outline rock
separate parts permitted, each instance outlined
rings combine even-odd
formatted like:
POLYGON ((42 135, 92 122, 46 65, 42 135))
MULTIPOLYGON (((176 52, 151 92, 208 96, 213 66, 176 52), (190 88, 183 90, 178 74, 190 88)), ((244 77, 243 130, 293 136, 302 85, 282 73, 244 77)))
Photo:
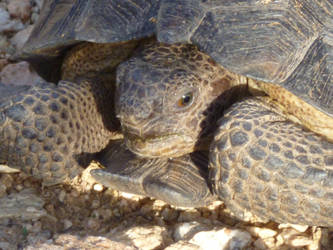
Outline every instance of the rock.
POLYGON ((41 77, 37 75, 37 73, 30 69, 29 64, 26 62, 18 62, 20 63, 13 64, 9 64, 3 68, 3 69, 0 73, 0 82, 10 85, 34 85, 38 82, 42 81, 41 77))
POLYGON ((281 237, 283 240, 285 242, 299 235, 301 235, 301 233, 296 230, 292 228, 285 228, 287 229, 283 229, 281 233, 276 237, 279 238, 281 237))
POLYGON ((93 218, 89 218, 87 222, 87 225, 86 225, 89 230, 97 231, 100 228, 101 224, 98 219, 93 218))
POLYGON ((264 239, 267 238, 274 237, 277 233, 277 232, 271 229, 266 228, 254 227, 248 227, 247 230, 254 236, 259 237, 264 239))
POLYGON ((140 227, 135 227, 130 229, 125 233, 132 241, 134 246, 140 249, 144 249, 148 250, 150 249, 154 249, 158 247, 162 247, 164 242, 164 237, 168 236, 167 235, 167 230, 164 228, 156 226, 142 227, 138 226, 140 227))
POLYGON ((299 232, 304 232, 310 227, 306 225, 299 225, 295 224, 283 223, 285 224, 280 224, 278 227, 279 229, 290 228, 290 227, 293 228, 299 232))
POLYGON ((65 190, 61 190, 58 196, 58 200, 63 203, 64 202, 66 197, 66 193, 65 190))
POLYGON ((104 237, 93 236, 81 237, 74 235, 67 234, 63 234, 56 237, 52 242, 48 242, 33 244, 26 247, 25 246, 25 250, 52 250, 75 249, 95 249, 126 250, 134 250, 135 248, 122 243, 116 242, 104 237))
POLYGON ((173 235, 172 235, 174 240, 176 241, 187 240, 193 237, 193 235, 194 235, 199 232, 202 231, 212 230, 213 228, 214 227, 210 226, 193 221, 194 222, 190 222, 180 223, 176 224, 173 235))
MULTIPOLYGON (((287 244, 291 246, 292 246, 295 244, 303 244, 300 242, 307 242, 307 245, 310 245, 309 241, 305 240, 305 238, 310 239, 311 236, 308 236, 307 234, 299 232, 293 228, 289 227, 282 230, 276 237, 277 243, 275 243, 279 246, 284 245, 282 244, 287 244), (292 241, 297 240, 294 242, 292 241)), ((313 241, 312 239, 311 242, 313 241)))
POLYGON ((64 226, 64 230, 66 230, 72 227, 73 223, 68 219, 65 219, 63 222, 64 226))
POLYGON ((202 249, 243 249, 248 246, 251 242, 251 235, 247 232, 237 229, 232 229, 225 228, 221 229, 218 229, 210 231, 204 231, 196 233, 193 237, 189 242, 198 245, 202 249))
POLYGON ((181 211, 178 217, 178 222, 180 222, 193 221, 197 219, 201 216, 199 211, 195 209, 187 209, 189 210, 181 211))
POLYGON ((173 221, 177 220, 178 214, 179 214, 177 210, 169 208, 170 207, 166 207, 162 210, 161 214, 162 218, 166 221, 173 221))
POLYGON ((10 246, 12 245, 6 242, 0 242, 0 249, 3 250, 9 250, 14 248, 14 246, 10 246))
POLYGON ((313 240, 307 237, 303 236, 297 236, 293 238, 288 240, 287 243, 294 247, 304 247, 312 244, 313 240))
POLYGON ((13 193, 6 197, 0 198, 0 219, 7 218, 19 218, 25 220, 36 220, 41 217, 47 215, 46 211, 43 209, 44 201, 39 197, 35 193, 33 189, 26 189, 18 193, 13 193))
POLYGON ((103 185, 96 183, 98 184, 94 184, 93 189, 94 191, 98 192, 102 192, 104 189, 103 185))
POLYGON ((166 248, 164 249, 167 250, 198 250, 201 248, 197 245, 196 245, 183 241, 179 241, 177 242, 173 244, 172 244, 166 248))
POLYGON ((30 18, 31 12, 31 1, 29 0, 10 0, 7 6, 9 12, 12 17, 21 19, 24 23, 26 21, 30 18))
POLYGON ((33 25, 29 25, 24 29, 21 30, 14 35, 10 40, 11 44, 15 46, 17 50, 20 50, 23 46, 29 37, 33 28, 33 25))
POLYGON ((253 243, 256 248, 262 250, 271 249, 275 248, 275 239, 273 238, 268 238, 262 239, 260 238, 258 239, 253 243))
POLYGON ((120 242, 127 244, 130 242, 135 247, 143 250, 160 249, 172 242, 167 230, 165 227, 156 226, 148 225, 143 226, 133 226, 127 229, 116 228, 112 230, 109 234, 111 239, 120 242))
POLYGON ((0 8, 0 32, 9 32, 18 31, 24 28, 24 25, 18 20, 11 20, 10 17, 9 13, 4 9, 2 8, 0 8))
POLYGON ((38 20, 39 16, 39 13, 38 15, 35 11, 33 14, 32 12, 31 18, 31 22, 34 23, 38 20))

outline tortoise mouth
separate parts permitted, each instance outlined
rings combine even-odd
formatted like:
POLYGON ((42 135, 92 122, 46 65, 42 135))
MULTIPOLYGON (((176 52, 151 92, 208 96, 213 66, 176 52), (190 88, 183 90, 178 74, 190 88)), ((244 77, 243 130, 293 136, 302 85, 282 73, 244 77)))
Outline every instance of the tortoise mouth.
POLYGON ((195 142, 190 136, 178 134, 170 134, 154 136, 148 136, 143 138, 137 135, 131 134, 125 134, 125 142, 128 148, 134 153, 140 156, 152 158, 161 157, 176 157, 181 156, 188 153, 193 152, 195 144, 195 142))

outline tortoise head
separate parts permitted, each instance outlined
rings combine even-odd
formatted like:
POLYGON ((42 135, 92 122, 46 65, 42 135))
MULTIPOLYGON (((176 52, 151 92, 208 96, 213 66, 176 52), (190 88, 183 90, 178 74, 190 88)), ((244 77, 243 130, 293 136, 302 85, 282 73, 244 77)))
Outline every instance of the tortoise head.
POLYGON ((155 43, 147 46, 130 59, 119 66, 117 73, 116 110, 117 116, 120 120, 126 143, 130 150, 139 155, 147 157, 176 157, 191 152, 200 147, 201 143, 209 134, 215 124, 217 112, 223 108, 224 103, 228 102, 226 95, 221 95, 232 87, 231 78, 226 76, 225 70, 218 65, 206 55, 199 51, 195 46, 178 44, 170 45, 155 43))

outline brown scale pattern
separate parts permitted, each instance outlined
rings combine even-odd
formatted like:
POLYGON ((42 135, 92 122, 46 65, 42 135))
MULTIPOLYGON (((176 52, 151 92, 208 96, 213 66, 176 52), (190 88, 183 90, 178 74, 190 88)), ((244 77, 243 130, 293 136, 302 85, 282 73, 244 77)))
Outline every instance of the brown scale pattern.
POLYGON ((306 127, 312 131, 317 133, 323 136, 327 139, 332 142, 333 140, 333 117, 319 110, 315 107, 307 103, 303 100, 298 97, 285 89, 277 85, 268 83, 258 82, 251 81, 252 84, 255 84, 274 100, 280 104, 280 109, 287 117, 293 121, 298 123, 306 127))
POLYGON ((80 76, 85 76, 94 75, 99 72, 112 71, 119 63, 123 61, 132 53, 133 49, 137 46, 138 42, 136 39, 131 41, 118 43, 95 43, 85 42, 76 46, 67 52, 63 62, 61 70, 62 72, 62 79, 67 80, 73 80, 80 76))
POLYGON ((311 132, 306 130, 300 126, 296 125, 274 112, 275 108, 270 105, 266 98, 253 98, 233 105, 231 108, 219 122, 220 126, 211 149, 211 179, 214 183, 214 188, 216 192, 237 217, 242 218, 247 210, 260 218, 279 222, 312 225, 333 226, 333 145, 311 132))
POLYGON ((233 75, 214 63, 208 56, 201 52, 194 45, 183 45, 179 44, 171 45, 161 43, 145 44, 143 49, 130 59, 119 66, 117 72, 116 112, 120 119, 127 144, 132 151, 142 156, 155 157, 165 156, 174 157, 182 155, 201 147, 198 143, 199 137, 206 133, 206 127, 203 123, 216 123, 215 113, 220 111, 229 102, 231 95, 221 95, 236 85, 236 79, 233 75), (183 107, 177 106, 181 97, 191 92, 193 99, 192 105, 183 107))
POLYGON ((2 128, 0 136, 0 162, 14 168, 18 169, 43 181, 45 185, 57 184, 77 175, 90 159, 90 154, 100 151, 116 133, 112 128, 112 122, 103 107, 112 107, 112 98, 102 86, 88 81, 83 81, 79 84, 68 82, 60 82, 58 86, 46 83, 33 87, 26 92, 22 92, 8 101, 1 104, 0 111, 0 124, 2 128))

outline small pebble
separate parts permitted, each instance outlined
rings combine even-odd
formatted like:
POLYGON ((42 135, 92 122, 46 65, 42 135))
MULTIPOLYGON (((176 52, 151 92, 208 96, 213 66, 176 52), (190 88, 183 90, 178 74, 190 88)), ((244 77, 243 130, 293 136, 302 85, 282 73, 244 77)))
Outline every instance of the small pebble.
POLYGON ((65 200, 66 194, 65 190, 61 190, 58 196, 58 200, 63 203, 65 200))
POLYGON ((187 234, 193 229, 199 225, 199 223, 194 221, 193 222, 189 222, 177 224, 174 230, 173 237, 175 241, 179 241, 185 238, 186 234, 187 234))
POLYGON ((142 212, 140 213, 146 214, 151 213, 153 209, 151 205, 150 204, 146 204, 142 206, 140 210, 142 212))
POLYGON ((77 198, 81 195, 80 194, 77 190, 72 190, 70 194, 72 196, 70 197, 77 198))
POLYGON ((297 236, 293 238, 288 240, 287 243, 294 247, 302 247, 310 245, 313 241, 314 240, 307 238, 309 237, 301 236, 297 236))
POLYGON ((15 18, 18 18, 25 22, 26 21, 30 18, 31 12, 31 1, 29 0, 10 0, 7 6, 9 14, 15 18))
POLYGON ((27 62, 18 62, 20 63, 10 64, 6 65, 0 73, 0 81, 5 84, 12 85, 34 85, 43 80, 42 79, 35 71, 33 71, 27 62))
POLYGON ((194 244, 183 241, 179 241, 175 243, 170 245, 166 248, 164 249, 167 250, 199 250, 200 248, 199 246, 194 244))
POLYGON ((139 249, 146 250, 161 249, 165 240, 166 240, 168 234, 166 228, 158 226, 147 226, 143 227, 141 226, 137 226, 129 229, 125 232, 126 237, 131 240, 135 247, 139 249))
POLYGON ((24 180, 23 184, 25 189, 26 188, 30 188, 34 185, 30 182, 32 181, 26 180, 24 180))
POLYGON ((98 220, 97 219, 89 218, 87 223, 87 227, 92 230, 96 230, 95 231, 99 229, 100 228, 100 224, 98 220))
POLYGON ((287 229, 283 229, 283 231, 277 236, 281 236, 284 240, 284 241, 288 241, 290 239, 294 238, 296 236, 302 234, 296 230, 292 228, 285 228, 287 229))
POLYGON ((97 192, 102 192, 104 188, 103 185, 99 184, 95 184, 93 187, 93 190, 97 192))
POLYGON ((34 221, 32 228, 31 227, 31 232, 38 233, 42 230, 42 223, 40 221, 36 221, 35 223, 34 221))
POLYGON ((64 230, 66 230, 72 227, 73 224, 72 223, 69 219, 65 219, 63 222, 64 228, 64 230))
POLYGON ((10 41, 18 50, 22 48, 31 33, 33 26, 34 25, 30 25, 15 34, 10 40, 10 41))
POLYGON ((270 238, 262 239, 260 238, 258 239, 253 243, 254 245, 257 249, 262 250, 273 249, 275 246, 275 240, 274 238, 270 238))
POLYGON ((13 183, 13 179, 12 175, 8 174, 3 174, 2 176, 1 174, 0 180, 1 186, 6 187, 4 188, 8 188, 11 187, 13 183))
POLYGON ((171 209, 167 207, 163 209, 161 213, 162 218, 166 221, 173 221, 177 219, 178 215, 178 211, 174 209, 171 209))
POLYGON ((174 229, 173 231, 173 235, 172 235, 174 240, 177 241, 183 240, 187 240, 195 234, 201 231, 209 231, 213 229, 213 227, 208 224, 209 225, 198 223, 200 222, 194 221, 190 221, 192 222, 188 222, 180 223, 176 224, 174 229))
POLYGON ((8 249, 13 249, 13 247, 7 242, 1 242, 0 240, 0 249, 6 250, 6 249, 10 250, 8 249))
POLYGON ((9 13, 4 9, 2 8, 0 8, 0 32, 12 32, 21 30, 25 27, 24 26, 19 20, 11 20, 10 17, 9 13))
POLYGON ((283 224, 279 224, 278 228, 281 229, 288 228, 292 227, 290 228, 293 228, 299 232, 304 232, 310 227, 306 225, 301 225, 293 224, 285 223, 283 224))
POLYGON ((251 235, 247 232, 235 229, 222 228, 224 229, 209 231, 206 232, 204 231, 196 233, 193 237, 189 242, 200 246, 201 249, 242 249, 248 246, 251 242, 251 235))
POLYGON ((100 201, 96 199, 95 199, 91 201, 91 208, 94 209, 98 208, 100 205, 100 201))
POLYGON ((18 191, 20 191, 24 188, 23 185, 19 184, 20 185, 16 185, 15 189, 18 191))
POLYGON ((200 217, 200 212, 195 209, 191 210, 185 211, 180 212, 179 216, 178 217, 178 222, 193 221, 200 217))
POLYGON ((157 210, 158 209, 162 209, 163 207, 168 205, 167 203, 161 200, 155 200, 153 204, 153 209, 157 210))
POLYGON ((34 207, 26 207, 26 211, 32 213, 37 212, 37 209, 34 207))
POLYGON ((271 229, 266 228, 254 227, 248 227, 247 230, 254 236, 259 237, 265 239, 263 238, 267 238, 274 237, 277 233, 277 232, 271 229))
POLYGON ((23 227, 24 227, 24 229, 28 231, 29 232, 30 232, 33 226, 31 226, 33 225, 29 223, 25 223, 23 227))
POLYGON ((112 213, 114 213, 112 214, 118 217, 122 216, 121 215, 120 212, 118 208, 114 208, 116 209, 113 209, 112 213))
POLYGON ((38 20, 39 16, 39 14, 34 12, 33 12, 31 16, 31 22, 34 23, 38 20))

